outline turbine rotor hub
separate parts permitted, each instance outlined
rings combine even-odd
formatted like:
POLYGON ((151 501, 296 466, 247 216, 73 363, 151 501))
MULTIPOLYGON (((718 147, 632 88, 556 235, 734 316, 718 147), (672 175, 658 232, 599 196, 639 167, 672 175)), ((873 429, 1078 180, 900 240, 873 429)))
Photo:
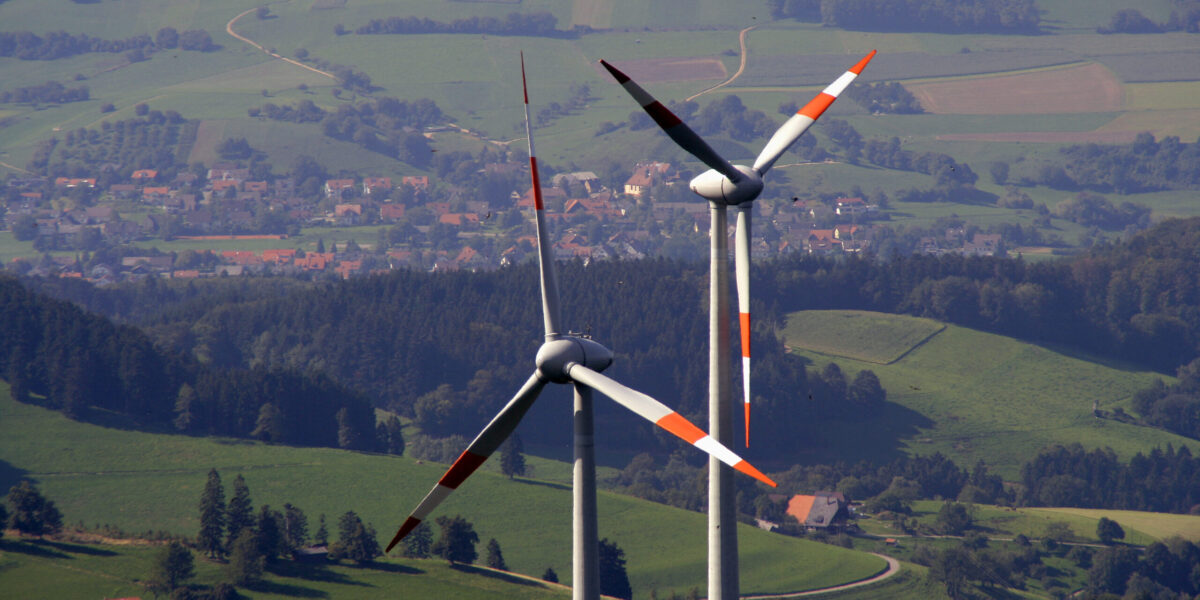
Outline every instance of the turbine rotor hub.
POLYGON ((750 167, 742 165, 732 165, 745 176, 737 183, 733 182, 723 174, 713 169, 704 172, 691 180, 689 186, 692 191, 709 201, 732 206, 755 200, 763 189, 763 182, 760 174, 750 167))
POLYGON ((544 343, 538 351, 535 362, 540 373, 547 379, 556 383, 570 383, 569 367, 574 364, 581 365, 600 373, 612 364, 613 356, 612 352, 604 346, 588 338, 573 336, 561 336, 556 339, 544 343))

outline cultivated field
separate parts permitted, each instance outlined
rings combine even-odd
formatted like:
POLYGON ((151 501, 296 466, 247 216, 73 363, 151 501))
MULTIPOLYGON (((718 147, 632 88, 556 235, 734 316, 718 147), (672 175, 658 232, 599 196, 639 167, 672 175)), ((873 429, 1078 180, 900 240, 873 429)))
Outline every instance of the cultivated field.
MULTIPOLYGON (((289 448, 241 440, 211 439, 130 431, 71 422, 55 412, 12 402, 6 384, 0 386, 0 488, 6 489, 21 477, 33 478, 64 514, 64 521, 92 526, 110 524, 136 534, 150 528, 194 536, 198 526, 196 505, 209 468, 218 468, 227 488, 239 472, 246 478, 255 506, 290 502, 304 510, 313 524, 318 514, 325 514, 331 528, 343 511, 353 510, 378 529, 381 538, 387 538, 445 470, 445 465, 328 449, 289 448)), ((495 472, 479 472, 440 508, 437 514, 461 514, 473 522, 482 541, 495 537, 501 544, 508 565, 517 572, 540 575, 549 565, 569 584, 570 564, 570 486, 556 481, 521 479, 511 481, 495 472)), ((654 589, 684 593, 705 581, 705 516, 602 491, 599 498, 600 535, 616 541, 626 553, 631 581, 639 595, 654 589)), ((868 576, 883 568, 880 558, 770 533, 743 525, 740 536, 743 590, 748 593, 786 592, 827 586, 868 576), (805 570, 793 569, 797 562, 806 564, 805 570)))
MULTIPOLYGON (((1098 419, 1091 414, 1094 399, 1105 411, 1120 407, 1129 410, 1132 396, 1161 375, 1143 371, 1106 366, 1005 337, 951 325, 892 364, 882 365, 843 357, 857 353, 855 331, 849 329, 842 348, 828 341, 824 352, 808 348, 804 337, 785 336, 792 352, 813 361, 818 368, 829 362, 837 362, 849 377, 864 367, 875 372, 888 392, 889 406, 879 418, 877 436, 863 436, 863 431, 829 431, 828 442, 837 445, 844 435, 858 445, 865 438, 877 437, 879 443, 890 443, 894 435, 899 448, 909 453, 928 454, 939 451, 966 467, 981 459, 1007 479, 1016 480, 1020 466, 1048 444, 1080 442, 1086 448, 1111 447, 1122 459, 1169 443, 1200 450, 1195 441, 1157 429, 1098 419)), ((880 314, 878 319, 901 321, 900 328, 912 317, 880 314)), ((831 331, 826 339, 838 340, 833 324, 855 321, 828 319, 831 331)), ((819 318, 825 311, 807 311, 818 316, 791 314, 789 320, 819 318)), ((841 448, 837 451, 858 452, 852 448, 841 448)))
POLYGON ((910 85, 909 89, 921 102, 926 111, 935 114, 1043 114, 1116 111, 1123 107, 1123 94, 1120 82, 1105 66, 1092 64, 1040 70, 1028 73, 975 78, 910 85))

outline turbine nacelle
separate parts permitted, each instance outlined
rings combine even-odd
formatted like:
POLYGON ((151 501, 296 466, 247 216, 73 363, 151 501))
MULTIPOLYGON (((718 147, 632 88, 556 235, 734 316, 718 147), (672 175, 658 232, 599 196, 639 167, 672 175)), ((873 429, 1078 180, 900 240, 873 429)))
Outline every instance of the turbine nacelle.
POLYGON ((751 167, 742 165, 732 165, 742 176, 736 182, 729 179, 726 175, 715 169, 710 169, 692 179, 688 186, 693 192, 710 201, 732 206, 751 201, 758 197, 763 188, 763 181, 761 175, 751 167))
POLYGON ((555 383, 573 383, 568 371, 572 366, 580 365, 601 373, 613 363, 613 353, 603 345, 589 338, 570 336, 562 336, 542 344, 536 356, 535 363, 540 374, 548 380, 555 383))

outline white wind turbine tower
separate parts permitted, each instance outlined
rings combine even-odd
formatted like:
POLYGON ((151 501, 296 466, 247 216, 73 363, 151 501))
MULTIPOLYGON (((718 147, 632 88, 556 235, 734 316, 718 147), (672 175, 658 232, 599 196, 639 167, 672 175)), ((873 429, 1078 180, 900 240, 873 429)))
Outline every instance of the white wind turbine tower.
POLYGON ((573 492, 573 599, 578 600, 599 600, 597 519, 593 431, 592 390, 596 390, 640 416, 734 468, 774 487, 773 481, 679 414, 656 400, 601 374, 612 362, 613 352, 586 336, 564 333, 560 326, 559 299, 552 252, 543 215, 543 203, 530 123, 524 64, 522 55, 522 78, 536 224, 545 339, 535 358, 535 370, 518 392, 479 434, 408 517, 387 547, 387 552, 416 527, 484 462, 512 433, 547 383, 571 384, 574 388, 574 438, 575 454, 573 492))
MULTIPOLYGON (((763 177, 784 152, 799 138, 849 85, 876 54, 873 50, 797 112, 774 133, 751 166, 733 165, 717 153, 679 118, 626 75, 605 61, 599 61, 673 141, 711 168, 690 181, 690 189, 710 202, 710 316, 709 433, 723 445, 733 445, 729 352, 731 326, 729 317, 727 207, 734 206, 738 209, 735 239, 735 256, 742 352, 743 398, 746 446, 749 446, 750 388, 750 322, 749 277, 752 203, 763 190, 763 177)), ((735 499, 730 471, 719 462, 709 459, 709 534, 708 597, 713 600, 735 600, 739 595, 735 499)))

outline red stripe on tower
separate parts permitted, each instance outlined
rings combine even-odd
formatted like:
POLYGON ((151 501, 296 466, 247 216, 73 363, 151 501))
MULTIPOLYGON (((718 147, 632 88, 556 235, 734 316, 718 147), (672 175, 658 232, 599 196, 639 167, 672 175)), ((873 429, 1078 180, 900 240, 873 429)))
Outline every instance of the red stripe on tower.
POLYGON ((740 321, 740 330, 742 346, 742 356, 746 358, 750 358, 750 313, 739 313, 740 321))

